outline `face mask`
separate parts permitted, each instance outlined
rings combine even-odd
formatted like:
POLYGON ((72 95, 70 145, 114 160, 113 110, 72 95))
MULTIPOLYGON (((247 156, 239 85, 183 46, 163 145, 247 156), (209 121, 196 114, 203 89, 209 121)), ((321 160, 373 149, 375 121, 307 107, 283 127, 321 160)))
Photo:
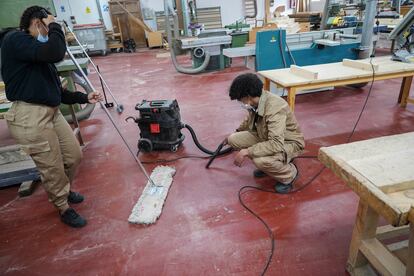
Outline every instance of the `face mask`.
POLYGON ((39 35, 38 33, 37 39, 39 42, 46 43, 48 40, 48 35, 43 36, 40 32, 38 28, 37 28, 39 35))
POLYGON ((246 110, 255 112, 256 110, 254 107, 248 104, 245 104, 241 103, 241 107, 244 109, 246 109, 246 110))

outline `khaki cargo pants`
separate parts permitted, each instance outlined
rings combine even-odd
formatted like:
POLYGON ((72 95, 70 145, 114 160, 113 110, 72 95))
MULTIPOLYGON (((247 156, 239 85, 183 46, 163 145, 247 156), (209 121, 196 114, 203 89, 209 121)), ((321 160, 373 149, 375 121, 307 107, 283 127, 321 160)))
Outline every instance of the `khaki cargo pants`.
MULTIPOLYGON (((292 181, 297 174, 297 170, 295 166, 291 162, 290 164, 291 158, 288 154, 283 153, 279 153, 272 156, 268 156, 256 158, 251 159, 257 168, 276 180, 283 183, 288 183, 292 181)), ((264 142, 256 134, 248 131, 242 131, 231 134, 228 139, 228 144, 233 148, 237 150, 248 148, 260 142, 264 142)), ((286 152, 295 152, 296 148, 294 144, 287 144, 284 146, 289 148, 286 152)))
POLYGON ((49 199, 59 210, 63 211, 69 207, 67 200, 70 188, 70 184, 74 177, 76 169, 80 162, 82 154, 79 144, 71 128, 57 107, 50 107, 43 105, 31 104, 23 102, 13 102, 12 106, 9 111, 5 114, 9 129, 12 135, 25 152, 30 155, 37 167, 40 173, 42 184, 48 195, 49 199))

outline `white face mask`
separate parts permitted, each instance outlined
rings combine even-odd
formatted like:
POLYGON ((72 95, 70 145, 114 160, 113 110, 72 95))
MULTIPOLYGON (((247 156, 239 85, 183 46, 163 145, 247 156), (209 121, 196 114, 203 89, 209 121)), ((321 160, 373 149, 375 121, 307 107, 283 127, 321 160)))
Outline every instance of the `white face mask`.
POLYGON ((38 27, 36 27, 38 31, 39 35, 38 33, 37 39, 39 42, 46 43, 48 40, 48 35, 42 35, 38 27))
POLYGON ((252 106, 248 104, 241 103, 241 106, 242 108, 247 110, 250 111, 256 112, 256 109, 252 106))

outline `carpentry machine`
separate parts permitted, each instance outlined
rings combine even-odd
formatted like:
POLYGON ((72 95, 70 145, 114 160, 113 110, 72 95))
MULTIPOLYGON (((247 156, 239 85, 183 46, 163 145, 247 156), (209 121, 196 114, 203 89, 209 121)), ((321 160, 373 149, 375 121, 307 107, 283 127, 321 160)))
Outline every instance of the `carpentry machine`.
POLYGON ((226 29, 218 29, 214 30, 202 31, 197 37, 178 39, 179 44, 180 42, 181 49, 187 50, 191 50, 191 55, 193 64, 193 68, 198 68, 202 66, 207 54, 210 56, 209 62, 204 69, 208 71, 211 70, 221 70, 230 65, 229 59, 223 55, 223 50, 228 47, 232 41, 232 37, 228 35, 226 29))
POLYGON ((413 26, 414 22, 414 9, 411 9, 395 28, 393 30, 390 34, 389 39, 393 41, 392 46, 393 55, 393 59, 405 62, 414 62, 414 39, 413 41, 414 30, 413 26))
POLYGON ((376 0, 366 1, 366 10, 362 32, 355 27, 308 32, 293 34, 286 34, 286 31, 281 29, 258 31, 256 38, 256 44, 238 48, 223 49, 223 54, 229 58, 242 57, 255 57, 254 69, 258 71, 285 68, 293 64, 301 66, 336 62, 340 62, 344 59, 356 59, 369 57, 371 53, 372 47, 374 24, 374 20, 376 12, 376 0))
POLYGON ((223 69, 229 65, 229 60, 223 54, 223 50, 231 44, 232 38, 224 29, 203 31, 196 37, 184 38, 179 38, 178 21, 178 15, 173 9, 171 1, 167 0, 164 0, 165 22, 170 22, 170 15, 173 15, 173 29, 170 24, 166 24, 167 36, 172 60, 175 67, 178 72, 188 74, 194 74, 209 70, 219 70, 223 69), (192 63, 192 68, 188 68, 184 67, 178 63, 176 54, 187 50, 191 51, 192 63))

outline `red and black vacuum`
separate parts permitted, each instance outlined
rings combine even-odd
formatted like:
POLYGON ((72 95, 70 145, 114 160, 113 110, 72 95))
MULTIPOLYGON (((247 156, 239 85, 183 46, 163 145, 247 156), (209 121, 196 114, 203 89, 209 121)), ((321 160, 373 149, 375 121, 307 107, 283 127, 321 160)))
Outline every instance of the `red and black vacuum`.
POLYGON ((175 152, 183 142, 185 138, 181 131, 184 128, 188 129, 196 146, 203 152, 212 156, 211 161, 217 156, 231 152, 232 148, 226 148, 222 150, 223 142, 216 151, 211 151, 207 149, 200 144, 193 128, 187 124, 182 123, 181 120, 180 109, 177 100, 157 100, 151 101, 143 100, 142 102, 137 104, 135 108, 139 113, 139 117, 136 118, 131 116, 125 120, 133 119, 140 129, 140 137, 138 141, 138 148, 139 152, 149 152, 159 150, 168 150, 175 152))

